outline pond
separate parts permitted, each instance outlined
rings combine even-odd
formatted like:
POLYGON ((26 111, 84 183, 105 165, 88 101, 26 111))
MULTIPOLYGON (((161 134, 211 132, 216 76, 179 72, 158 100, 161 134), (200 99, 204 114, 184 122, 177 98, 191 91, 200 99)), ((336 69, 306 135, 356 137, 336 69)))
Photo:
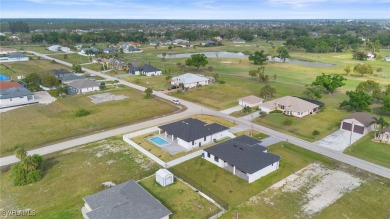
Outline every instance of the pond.
MULTIPOLYGON (((221 52, 212 52, 190 53, 170 54, 166 54, 165 58, 169 59, 176 58, 188 58, 192 56, 190 55, 197 54, 202 54, 206 55, 207 58, 232 58, 247 59, 249 55, 246 55, 240 52, 237 53, 233 52, 227 52, 223 51, 221 52)), ((315 62, 311 62, 294 59, 291 59, 287 58, 285 62, 287 63, 291 63, 303 66, 315 68, 334 68, 337 66, 336 65, 325 63, 315 62)), ((269 62, 283 62, 282 60, 276 57, 275 58, 267 57, 269 62)), ((163 58, 162 54, 160 54, 156 56, 159 58, 163 58)))

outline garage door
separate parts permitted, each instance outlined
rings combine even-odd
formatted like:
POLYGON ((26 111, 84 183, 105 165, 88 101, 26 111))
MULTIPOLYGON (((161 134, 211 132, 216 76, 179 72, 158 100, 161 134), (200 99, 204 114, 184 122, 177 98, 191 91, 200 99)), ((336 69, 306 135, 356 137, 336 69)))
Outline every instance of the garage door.
POLYGON ((342 129, 350 131, 352 130, 352 124, 351 123, 343 122, 342 127, 342 129))
POLYGON ((365 133, 364 132, 364 127, 363 126, 355 125, 354 126, 353 132, 361 134, 365 133))

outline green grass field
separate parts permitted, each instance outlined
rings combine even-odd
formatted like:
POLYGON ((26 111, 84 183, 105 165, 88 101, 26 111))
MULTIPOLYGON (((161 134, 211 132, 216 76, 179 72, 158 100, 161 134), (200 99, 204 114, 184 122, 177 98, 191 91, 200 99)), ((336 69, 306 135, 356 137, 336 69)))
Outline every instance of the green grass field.
POLYGON ((24 62, 19 62, 3 63, 0 72, 4 67, 5 66, 9 67, 7 76, 13 77, 20 76, 24 75, 23 76, 27 75, 31 73, 44 73, 48 72, 53 69, 66 69, 71 70, 70 68, 60 64, 56 63, 51 63, 50 61, 46 60, 32 60, 24 62))
POLYGON ((155 181, 155 176, 140 181, 140 185, 141 185, 149 192, 160 201, 165 206, 173 213, 170 218, 174 219, 191 218, 203 218, 212 213, 218 211, 218 208, 213 204, 195 192, 182 182, 177 180, 172 184, 166 187, 163 187, 155 181))
POLYGON ((36 218, 83 218, 81 212, 81 208, 84 204, 82 198, 102 190, 101 183, 111 181, 118 184, 132 179, 137 180, 152 174, 158 169, 157 165, 142 154, 125 143, 120 136, 118 136, 59 152, 46 156, 42 165, 43 169, 43 176, 42 180, 26 186, 15 186, 10 182, 10 172, 2 172, 0 176, 1 187, 0 194, 0 202, 3 210, 22 209, 30 209, 36 211, 36 218))
POLYGON ((229 205, 230 209, 239 204, 245 201, 251 197, 298 170, 315 161, 321 161, 327 164, 331 164, 330 160, 312 152, 305 150, 293 145, 283 142, 269 147, 269 151, 282 157, 279 170, 268 175, 250 184, 242 179, 199 157, 188 161, 171 168, 177 170, 184 174, 191 179, 205 187, 212 192, 226 201, 229 205))
POLYGON ((68 58, 66 59, 64 58, 64 54, 50 55, 51 57, 68 62, 74 64, 78 64, 89 63, 91 62, 91 58, 87 57, 88 56, 83 56, 76 53, 72 53, 74 54, 68 54, 68 58))
POLYGON ((344 153, 351 155, 355 157, 363 159, 368 161, 385 167, 390 168, 390 144, 375 142, 371 140, 375 137, 373 132, 368 134, 361 139, 356 142, 349 147, 344 150, 344 153))
POLYGON ((88 97, 96 93, 90 93, 66 97, 48 105, 37 104, 12 110, 1 114, 1 130, 0 134, 1 142, 1 148, 0 152, 2 156, 11 154, 16 146, 22 146, 29 150, 47 144, 62 140, 116 127, 134 123, 169 114, 179 109, 171 103, 154 98, 150 99, 144 99, 143 93, 129 88, 120 88, 116 90, 110 90, 110 93, 117 95, 125 95, 130 98, 118 101, 112 101, 94 105, 88 97), (80 106, 86 109, 92 113, 84 117, 76 117, 75 112, 80 106))

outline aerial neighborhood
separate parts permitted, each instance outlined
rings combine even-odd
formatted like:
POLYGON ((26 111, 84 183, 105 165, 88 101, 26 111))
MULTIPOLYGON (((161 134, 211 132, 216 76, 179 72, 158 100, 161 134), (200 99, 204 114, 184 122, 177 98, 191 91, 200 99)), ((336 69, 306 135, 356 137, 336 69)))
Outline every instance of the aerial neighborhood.
MULTIPOLYGON (((154 19, 144 19, 20 19, 7 18, 0 26, 0 165, 2 169, 0 200, 5 217, 36 216, 43 218, 79 218, 94 219, 117 218, 338 218, 388 218, 390 186, 390 20, 304 19, 278 20, 207 20, 208 16, 182 20, 154 19)), ((83 12, 87 15, 97 6, 104 12, 120 6, 103 2, 83 12)), ((127 12, 137 14, 140 9, 149 15, 151 9, 138 4, 127 12)), ((222 6, 207 2, 198 4, 216 13, 222 6)), ((32 8, 51 2, 29 1, 32 8)), ((79 1, 72 10, 89 5, 87 1, 79 1)), ((61 4, 67 11, 74 2, 61 4)), ((240 6, 235 4, 239 18, 240 6)), ((61 8, 53 2, 53 9, 61 8)), ((165 6, 155 11, 165 10, 165 6)))

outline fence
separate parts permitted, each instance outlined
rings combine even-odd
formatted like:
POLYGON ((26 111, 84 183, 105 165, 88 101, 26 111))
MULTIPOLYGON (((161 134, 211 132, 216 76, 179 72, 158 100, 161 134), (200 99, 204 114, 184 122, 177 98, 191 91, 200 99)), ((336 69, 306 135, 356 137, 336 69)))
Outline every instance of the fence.
MULTIPOLYGON (((216 195, 206 188, 193 180, 184 174, 179 171, 174 169, 170 169, 171 172, 175 174, 176 177, 180 178, 184 181, 188 183, 195 188, 205 194, 216 202, 227 211, 228 209, 228 203, 226 202, 218 196, 216 195)), ((214 212, 214 215, 218 213, 216 212, 214 212)), ((211 216, 213 216, 212 214, 211 216)))

